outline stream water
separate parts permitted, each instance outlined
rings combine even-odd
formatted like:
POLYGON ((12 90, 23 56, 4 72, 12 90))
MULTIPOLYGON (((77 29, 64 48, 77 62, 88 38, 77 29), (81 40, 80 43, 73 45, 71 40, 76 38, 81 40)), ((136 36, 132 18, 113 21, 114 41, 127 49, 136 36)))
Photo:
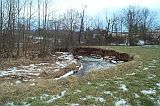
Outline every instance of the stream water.
POLYGON ((78 71, 73 75, 80 77, 84 76, 85 74, 91 71, 96 70, 103 69, 107 69, 116 65, 117 64, 114 64, 101 58, 89 56, 84 56, 80 58, 81 64, 81 69, 80 67, 79 71, 78 71))

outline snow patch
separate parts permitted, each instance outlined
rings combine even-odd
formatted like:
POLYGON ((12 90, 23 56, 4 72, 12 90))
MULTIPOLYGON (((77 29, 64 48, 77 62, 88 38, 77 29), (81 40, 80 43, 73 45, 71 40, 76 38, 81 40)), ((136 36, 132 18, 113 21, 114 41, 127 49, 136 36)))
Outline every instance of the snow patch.
POLYGON ((60 68, 64 68, 68 65, 62 61, 63 62, 58 62, 60 61, 56 62, 56 66, 60 68))
POLYGON ((117 80, 121 80, 125 78, 116 77, 117 80))
POLYGON ((104 98, 100 97, 94 97, 94 98, 96 101, 105 102, 104 98))
POLYGON ((140 96, 139 95, 135 93, 134 96, 135 94, 135 98, 139 98, 140 96))
MULTIPOLYGON (((15 105, 14 102, 9 102, 4 105, 6 106, 18 106, 20 105, 15 105)), ((26 102, 23 102, 23 105, 20 106, 30 106, 32 105, 26 102)))
POLYGON ((80 71, 83 67, 83 65, 82 62, 79 68, 80 71))
POLYGON ((34 84, 36 83, 33 83, 29 85, 33 86, 36 85, 34 84))
POLYGON ((98 85, 102 87, 106 85, 107 84, 100 84, 102 85, 98 85))
POLYGON ((148 77, 148 79, 152 79, 156 77, 156 75, 152 74, 151 73, 148 77))
POLYGON ((81 100, 93 99, 98 102, 98 101, 101 102, 105 102, 104 98, 100 97, 87 96, 85 98, 81 98, 81 100))
POLYGON ((116 64, 119 62, 114 60, 113 60, 109 60, 112 62, 110 63, 116 64))
POLYGON ((87 82, 88 85, 91 85, 91 82, 87 82))
POLYGON ((73 104, 67 103, 67 106, 79 106, 79 104, 77 103, 71 103, 73 104))
POLYGON ((56 78, 54 79, 58 80, 62 78, 65 78, 73 74, 74 72, 75 71, 71 71, 67 73, 62 76, 58 77, 60 78, 56 78))
POLYGON ((109 95, 113 96, 111 95, 113 95, 111 91, 104 91, 104 94, 109 95))
POLYGON ((74 93, 74 94, 81 93, 81 90, 76 90, 74 93))
POLYGON ((128 91, 128 90, 125 84, 120 84, 119 90, 120 89, 124 91, 122 92, 128 91))
POLYGON ((160 83, 156 83, 157 86, 160 87, 160 83))
POLYGON ((4 105, 6 106, 15 106, 14 103, 15 102, 9 102, 4 105))
POLYGON ((143 69, 143 70, 147 70, 150 69, 146 67, 144 68, 143 69))
POLYGON ((48 98, 50 96, 47 94, 42 94, 42 96, 40 96, 40 100, 44 100, 48 98))
POLYGON ((48 103, 51 103, 55 101, 56 100, 61 98, 65 95, 66 91, 65 91, 61 92, 61 93, 56 95, 52 95, 44 94, 41 96, 40 97, 41 100, 45 100, 47 104, 48 103), (50 98, 47 100, 45 99, 50 98))
POLYGON ((147 67, 152 68, 156 67, 157 66, 151 65, 147 67))
POLYGON ((127 74, 125 75, 131 76, 136 74, 137 73, 130 73, 132 74, 127 74))
POLYGON ((130 106, 126 100, 122 99, 121 99, 117 101, 116 100, 115 106, 130 106))
POLYGON ((155 63, 159 60, 152 60, 153 63, 155 63))
POLYGON ((22 82, 18 80, 15 82, 17 86, 19 84, 22 82))
POLYGON ((156 94, 156 90, 155 90, 149 89, 151 90, 142 90, 141 93, 148 95, 152 94, 156 94))

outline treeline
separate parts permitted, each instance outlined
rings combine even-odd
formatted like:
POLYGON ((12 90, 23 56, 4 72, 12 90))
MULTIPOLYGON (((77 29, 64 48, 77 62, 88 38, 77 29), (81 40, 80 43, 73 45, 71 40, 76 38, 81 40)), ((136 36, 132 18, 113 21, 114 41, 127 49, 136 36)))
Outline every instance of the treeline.
POLYGON ((69 48, 74 46, 89 45, 105 45, 116 44, 116 45, 125 43, 129 45, 136 45, 139 39, 143 40, 145 44, 151 43, 152 42, 159 43, 160 35, 155 37, 154 30, 157 26, 155 16, 149 9, 136 6, 130 6, 113 15, 111 18, 107 16, 107 14, 104 15, 105 20, 98 18, 90 18, 87 14, 87 8, 85 5, 81 11, 74 9, 65 10, 67 11, 64 13, 56 13, 56 9, 53 9, 52 3, 47 0, 0 0, 0 57, 5 58, 12 57, 16 57, 20 56, 25 55, 25 56, 34 51, 38 54, 42 54, 46 52, 53 52, 58 49, 63 48, 69 48))

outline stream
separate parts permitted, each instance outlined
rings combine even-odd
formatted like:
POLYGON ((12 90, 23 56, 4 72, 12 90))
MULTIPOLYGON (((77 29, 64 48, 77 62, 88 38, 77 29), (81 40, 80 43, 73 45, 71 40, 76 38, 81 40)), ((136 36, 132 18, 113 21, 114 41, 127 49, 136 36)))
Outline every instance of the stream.
POLYGON ((79 71, 77 71, 74 75, 78 77, 82 77, 83 76, 89 72, 95 70, 103 69, 107 69, 116 65, 117 64, 114 64, 99 57, 94 57, 96 56, 92 57, 94 56, 84 56, 82 57, 81 55, 80 59, 81 63, 81 69, 80 67, 79 71))

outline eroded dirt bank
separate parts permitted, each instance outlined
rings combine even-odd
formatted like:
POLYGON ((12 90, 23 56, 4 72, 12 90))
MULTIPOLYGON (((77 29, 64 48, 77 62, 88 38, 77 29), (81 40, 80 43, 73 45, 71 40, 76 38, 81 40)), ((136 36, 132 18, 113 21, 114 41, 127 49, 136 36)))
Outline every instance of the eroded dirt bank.
POLYGON ((73 48, 69 51, 75 56, 75 59, 77 55, 79 55, 88 56, 93 54, 98 55, 104 58, 105 59, 110 59, 114 60, 125 61, 125 62, 129 61, 133 59, 129 54, 125 53, 121 53, 114 50, 109 50, 98 48, 94 48, 84 47, 81 47, 77 48, 73 48))

